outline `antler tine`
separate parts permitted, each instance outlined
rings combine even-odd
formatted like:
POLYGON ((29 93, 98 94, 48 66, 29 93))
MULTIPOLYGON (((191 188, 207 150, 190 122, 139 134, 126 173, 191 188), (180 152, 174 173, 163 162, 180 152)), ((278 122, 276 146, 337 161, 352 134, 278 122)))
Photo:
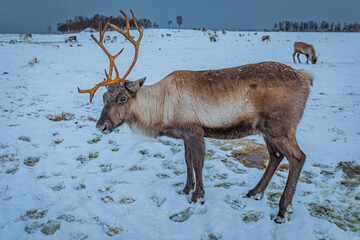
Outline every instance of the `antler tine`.
POLYGON ((139 32, 139 37, 137 41, 138 42, 140 42, 142 38, 143 34, 144 27, 143 29, 143 27, 140 23, 141 31, 138 25, 137 21, 132 10, 130 10, 133 18, 135 27, 136 27, 139 32))
POLYGON ((108 26, 108 23, 111 21, 112 17, 113 16, 109 17, 107 21, 103 30, 101 32, 101 22, 100 25, 100 32, 99 30, 100 38, 100 42, 102 42, 104 35, 107 30, 108 26))
POLYGON ((126 14, 121 10, 120 11, 124 16, 126 24, 126 30, 124 31, 129 32, 130 27, 129 20, 126 14))
POLYGON ((80 90, 78 86, 77 88, 79 93, 90 93, 90 102, 91 104, 94 95, 97 90, 100 86, 97 85, 91 89, 85 90, 80 90))

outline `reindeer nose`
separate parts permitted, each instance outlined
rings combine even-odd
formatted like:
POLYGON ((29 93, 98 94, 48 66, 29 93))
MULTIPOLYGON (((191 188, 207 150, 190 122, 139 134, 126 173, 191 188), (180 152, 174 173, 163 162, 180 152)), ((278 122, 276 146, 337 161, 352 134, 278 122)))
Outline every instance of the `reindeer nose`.
POLYGON ((109 120, 105 120, 105 122, 101 123, 99 122, 101 121, 98 121, 97 126, 96 126, 98 130, 102 132, 103 133, 110 133, 112 131, 111 122, 109 120))

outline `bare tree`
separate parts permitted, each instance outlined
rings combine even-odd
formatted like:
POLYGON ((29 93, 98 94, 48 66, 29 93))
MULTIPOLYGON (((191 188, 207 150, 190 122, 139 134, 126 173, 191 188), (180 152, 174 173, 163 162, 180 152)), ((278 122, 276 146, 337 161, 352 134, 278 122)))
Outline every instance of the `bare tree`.
POLYGON ((177 23, 179 26, 179 32, 180 30, 180 26, 183 22, 183 20, 182 16, 177 16, 176 19, 177 23))
POLYGON ((48 34, 51 34, 52 32, 52 27, 50 26, 48 26, 47 29, 48 34))

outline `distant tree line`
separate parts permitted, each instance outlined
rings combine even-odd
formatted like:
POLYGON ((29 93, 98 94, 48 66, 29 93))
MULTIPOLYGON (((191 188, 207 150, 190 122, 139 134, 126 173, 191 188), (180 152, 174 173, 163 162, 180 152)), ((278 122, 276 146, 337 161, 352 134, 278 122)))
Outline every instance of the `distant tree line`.
POLYGON ((273 29, 273 31, 296 32, 360 32, 360 26, 357 22, 348 24, 344 22, 343 26, 339 21, 338 23, 323 21, 319 23, 315 22, 316 21, 300 22, 296 22, 284 20, 274 24, 273 29))
MULTIPOLYGON (((92 28, 98 30, 100 23, 101 23, 103 29, 108 18, 107 16, 97 14, 90 18, 81 16, 77 16, 72 19, 66 20, 65 22, 57 24, 57 30, 62 33, 73 33, 82 31, 87 28, 92 28)), ((156 22, 152 23, 150 19, 141 18, 136 21, 145 28, 157 28, 160 26, 156 22)), ((111 23, 121 28, 126 28, 126 23, 124 18, 120 16, 112 18, 111 23)), ((134 21, 133 19, 129 19, 130 27, 135 29, 134 21)))

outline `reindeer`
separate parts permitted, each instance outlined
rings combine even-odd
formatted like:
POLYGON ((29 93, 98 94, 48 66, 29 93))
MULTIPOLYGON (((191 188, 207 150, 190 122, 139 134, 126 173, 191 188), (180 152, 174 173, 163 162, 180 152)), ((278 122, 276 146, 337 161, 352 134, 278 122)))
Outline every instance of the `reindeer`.
POLYGON ((26 34, 24 37, 23 41, 24 39, 24 41, 29 40, 31 39, 32 41, 32 34, 26 34))
POLYGON ((116 43, 117 41, 117 36, 114 36, 111 41, 111 43, 116 43))
POLYGON ((205 195, 202 174, 205 152, 205 145, 204 138, 231 139, 236 139, 255 134, 261 134, 265 141, 270 157, 268 166, 263 176, 259 182, 246 196, 257 200, 262 198, 265 190, 281 161, 286 157, 289 162, 289 174, 283 195, 280 200, 278 213, 274 220, 278 223, 287 222, 292 211, 292 201, 301 170, 305 161, 306 156, 298 145, 296 138, 296 128, 303 114, 312 82, 312 76, 304 70, 296 70, 284 64, 272 62, 265 62, 217 70, 195 71, 174 71, 155 84, 148 86, 144 86, 145 77, 135 81, 126 80, 137 60, 144 28, 138 25, 133 13, 134 24, 139 33, 137 41, 129 34, 129 19, 124 12, 120 10, 126 20, 126 29, 124 30, 111 23, 109 18, 103 30, 99 31, 99 40, 90 35, 110 59, 109 71, 105 71, 106 79, 87 90, 78 89, 79 93, 90 93, 90 103, 97 89, 102 86, 107 86, 107 91, 103 94, 104 107, 96 126, 103 133, 109 133, 124 124, 128 124, 134 132, 144 134, 151 137, 166 136, 183 140, 185 151, 185 160, 187 168, 187 179, 182 193, 187 194, 192 194, 191 202, 201 202, 205 195), (114 61, 122 53, 123 49, 115 55, 111 55, 103 44, 104 35, 109 25, 131 42, 135 49, 133 61, 125 74, 121 78, 114 61), (113 69, 117 77, 112 78, 113 69), (195 172, 195 182, 193 172, 195 172))
POLYGON ((305 55, 307 59, 306 63, 308 64, 309 56, 312 64, 316 64, 317 60, 317 57, 315 53, 315 49, 314 49, 313 45, 302 42, 295 42, 294 45, 294 50, 293 57, 294 63, 296 63, 295 58, 296 52, 299 63, 301 63, 299 55, 300 55, 300 53, 305 55))
POLYGON ((75 43, 79 42, 77 41, 77 37, 75 36, 69 36, 65 41, 65 43, 69 43, 67 42, 72 43, 74 42, 75 43))
POLYGON ((215 35, 211 35, 210 38, 210 42, 216 42, 217 40, 217 39, 215 35))
POLYGON ((104 40, 104 43, 111 42, 111 37, 110 36, 106 36, 104 40))
POLYGON ((264 42, 266 39, 267 42, 270 41, 270 36, 268 35, 264 35, 266 36, 262 36, 261 40, 264 42))

